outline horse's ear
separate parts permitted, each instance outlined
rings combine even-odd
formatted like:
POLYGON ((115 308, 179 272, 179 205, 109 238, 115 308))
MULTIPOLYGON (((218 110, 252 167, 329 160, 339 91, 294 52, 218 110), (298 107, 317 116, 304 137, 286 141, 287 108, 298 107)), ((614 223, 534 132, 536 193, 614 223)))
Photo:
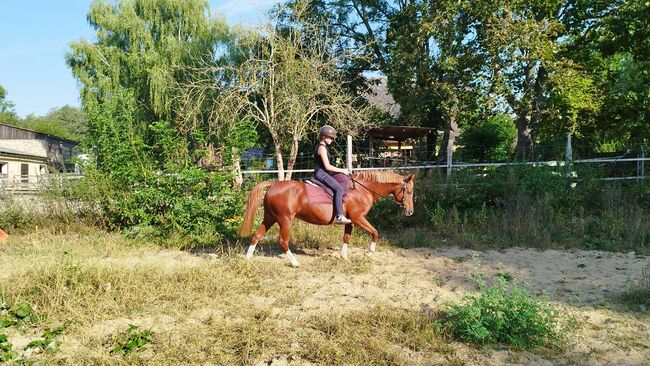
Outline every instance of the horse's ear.
POLYGON ((415 175, 416 174, 410 174, 410 175, 404 178, 404 182, 407 183, 408 183, 414 179, 415 175))

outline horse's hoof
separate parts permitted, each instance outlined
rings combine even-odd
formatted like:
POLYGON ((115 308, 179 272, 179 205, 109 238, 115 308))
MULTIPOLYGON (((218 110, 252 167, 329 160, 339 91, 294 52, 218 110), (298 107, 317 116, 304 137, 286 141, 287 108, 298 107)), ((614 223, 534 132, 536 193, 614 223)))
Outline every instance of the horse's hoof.
POLYGON ((298 268, 300 267, 300 263, 298 262, 294 262, 296 263, 291 263, 291 266, 294 268, 298 268))
POLYGON ((349 261, 350 260, 348 256, 347 255, 343 255, 341 256, 342 258, 343 259, 347 261, 349 261))

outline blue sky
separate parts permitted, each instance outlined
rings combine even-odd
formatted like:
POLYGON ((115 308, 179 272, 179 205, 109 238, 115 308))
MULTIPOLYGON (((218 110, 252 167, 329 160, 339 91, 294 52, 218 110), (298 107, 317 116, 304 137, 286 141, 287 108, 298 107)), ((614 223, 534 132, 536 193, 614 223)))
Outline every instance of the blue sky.
MULTIPOLYGON (((93 0, 4 0, 0 6, 0 83, 7 91, 7 99, 15 104, 15 110, 21 118, 29 114, 44 115, 52 109, 67 105, 79 106, 78 89, 77 84, 65 63, 64 56, 67 52, 69 43, 81 39, 93 39, 94 33, 86 20, 86 13, 93 0)), ((230 25, 239 23, 251 26, 258 25, 263 21, 265 12, 281 0, 209 0, 211 11, 224 16, 230 25)))

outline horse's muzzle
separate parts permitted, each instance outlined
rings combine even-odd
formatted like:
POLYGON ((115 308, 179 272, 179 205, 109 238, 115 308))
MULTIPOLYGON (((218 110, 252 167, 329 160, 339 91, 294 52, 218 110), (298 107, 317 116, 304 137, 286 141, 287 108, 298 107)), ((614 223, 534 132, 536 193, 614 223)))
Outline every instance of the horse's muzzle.
POLYGON ((414 210, 412 209, 405 209, 404 212, 406 216, 412 216, 414 212, 414 210))

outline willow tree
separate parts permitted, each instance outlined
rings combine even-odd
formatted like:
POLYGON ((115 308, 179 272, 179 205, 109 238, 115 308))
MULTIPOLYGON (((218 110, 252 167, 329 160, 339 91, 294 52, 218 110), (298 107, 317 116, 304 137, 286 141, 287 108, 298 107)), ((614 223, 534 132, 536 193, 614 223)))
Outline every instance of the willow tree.
POLYGON ((277 163, 279 180, 290 179, 298 155, 299 143, 325 123, 334 125, 340 132, 354 134, 366 121, 366 109, 359 96, 348 94, 338 67, 340 59, 331 55, 326 38, 315 43, 313 38, 302 37, 304 29, 286 28, 280 32, 271 26, 241 39, 239 45, 248 55, 245 61, 237 65, 214 65, 204 68, 204 72, 192 72, 197 77, 186 85, 185 111, 191 111, 194 105, 197 113, 206 113, 198 106, 205 105, 205 99, 214 98, 210 114, 214 117, 209 120, 215 130, 221 127, 237 125, 237 121, 252 121, 267 128, 272 140, 277 163), (285 154, 288 149, 288 160, 285 173, 285 154))
MULTIPOLYGON (((149 153, 155 143, 155 134, 149 126, 153 123, 161 120, 173 126, 178 115, 176 103, 178 91, 177 85, 188 78, 186 71, 188 66, 199 64, 203 59, 212 57, 214 48, 228 38, 228 28, 224 19, 211 18, 207 0, 123 0, 113 3, 103 0, 92 2, 88 15, 88 21, 96 32, 96 41, 81 40, 71 43, 67 61, 74 75, 80 83, 82 105, 88 116, 90 142, 98 156, 100 164, 103 158, 113 158, 113 144, 121 144, 123 139, 131 138, 133 153, 140 157, 149 153)), ((174 157, 179 165, 188 164, 187 151, 174 157)), ((188 136, 180 130, 176 137, 183 139, 188 136)))

